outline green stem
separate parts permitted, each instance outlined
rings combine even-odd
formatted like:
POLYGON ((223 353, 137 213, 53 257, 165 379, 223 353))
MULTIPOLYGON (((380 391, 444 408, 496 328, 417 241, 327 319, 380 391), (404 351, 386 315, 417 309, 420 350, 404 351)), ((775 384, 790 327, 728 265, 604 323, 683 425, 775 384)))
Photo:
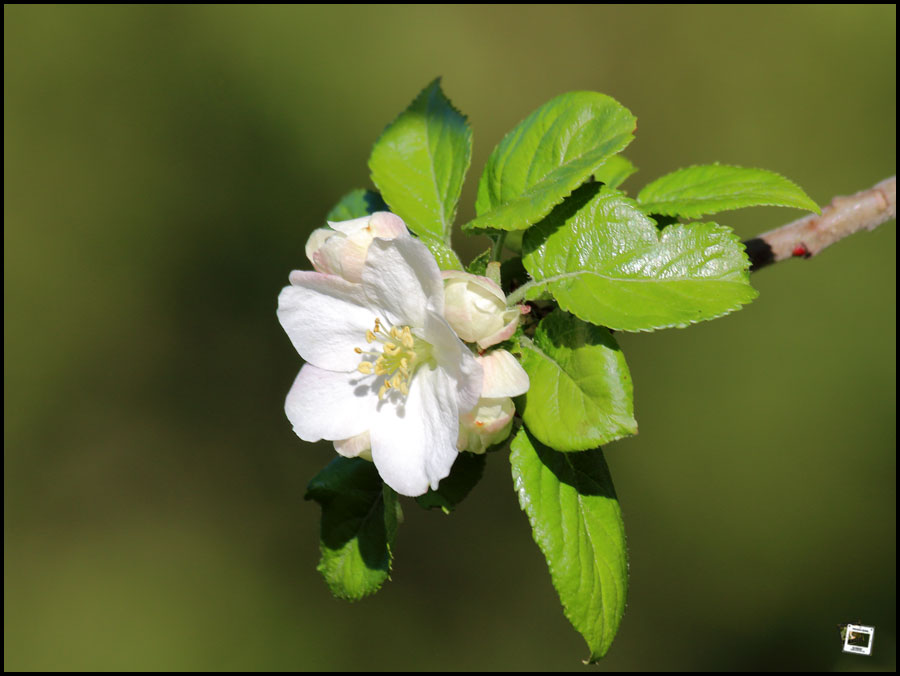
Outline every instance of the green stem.
POLYGON ((540 282, 530 281, 517 288, 516 290, 507 295, 507 305, 510 307, 519 303, 524 300, 527 293, 530 289, 539 285, 540 282))
POLYGON ((491 256, 491 261, 499 261, 502 254, 503 245, 507 234, 506 232, 501 232, 493 241, 492 251, 491 256))

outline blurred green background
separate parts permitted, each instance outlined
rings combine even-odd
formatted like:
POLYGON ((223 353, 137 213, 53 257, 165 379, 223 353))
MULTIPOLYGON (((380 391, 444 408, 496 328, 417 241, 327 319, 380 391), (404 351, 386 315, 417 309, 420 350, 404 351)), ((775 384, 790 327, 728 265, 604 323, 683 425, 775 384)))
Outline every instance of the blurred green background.
MULTIPOLYGON (((491 149, 513 125, 556 94, 584 88, 612 95, 639 116, 638 137, 626 153, 641 170, 624 185, 630 191, 679 166, 716 161, 775 170, 796 181, 819 203, 866 188, 896 172, 896 6, 628 6, 134 7, 4 6, 4 439, 5 669, 372 670, 578 670, 588 650, 565 619, 514 493, 504 453, 490 456, 485 480, 451 518, 406 503, 392 582, 374 597, 353 605, 333 600, 316 570, 319 508, 302 500, 306 482, 334 456, 328 444, 308 445, 295 438, 281 406, 301 362, 275 319, 276 298, 291 269, 306 267, 305 238, 344 191, 368 186, 367 153, 381 131, 435 75, 474 128, 475 149, 458 220, 472 218, 476 180, 491 149)), ((626 517, 631 565, 630 599, 622 628, 601 670, 894 670, 896 623, 896 293, 895 223, 842 242, 810 262, 791 261, 753 275, 762 296, 743 312, 685 330, 618 336, 632 368, 640 435, 605 449, 626 517), (876 627, 873 658, 841 654, 837 624, 856 621, 876 627)), ((719 216, 745 239, 802 215, 795 209, 753 209, 719 216)), ((485 245, 456 236, 465 261, 485 245)))

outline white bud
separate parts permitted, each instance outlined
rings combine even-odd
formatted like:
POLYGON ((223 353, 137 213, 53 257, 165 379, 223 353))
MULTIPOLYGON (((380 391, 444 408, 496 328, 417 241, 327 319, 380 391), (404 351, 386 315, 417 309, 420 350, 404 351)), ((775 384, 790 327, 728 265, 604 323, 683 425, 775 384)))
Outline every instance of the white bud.
POLYGON ((460 271, 443 271, 445 297, 444 316, 457 334, 464 341, 477 344, 482 350, 510 338, 515 331, 521 312, 519 308, 507 308, 505 295, 497 283, 488 278, 460 271))
POLYGON ((508 397, 500 398, 482 398, 472 410, 460 416, 460 426, 457 446, 460 451, 467 451, 479 454, 484 453, 489 446, 504 441, 509 435, 511 430, 515 408, 512 400, 508 397))
POLYGON ((368 216, 347 221, 329 223, 330 228, 321 228, 314 231, 309 238, 306 245, 306 255, 318 272, 337 275, 351 282, 359 283, 369 246, 374 238, 391 239, 408 235, 404 222, 397 216, 389 212, 377 212, 368 216))

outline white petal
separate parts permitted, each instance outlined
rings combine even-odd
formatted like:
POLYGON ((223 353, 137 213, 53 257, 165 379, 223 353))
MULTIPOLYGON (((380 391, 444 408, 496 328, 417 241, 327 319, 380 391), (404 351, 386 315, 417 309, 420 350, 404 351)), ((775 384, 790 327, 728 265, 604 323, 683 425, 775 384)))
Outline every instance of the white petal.
POLYGON ((329 239, 335 235, 335 231, 329 228, 320 228, 313 231, 308 239, 305 249, 306 256, 316 269, 317 271, 325 273, 334 273, 331 269, 325 268, 322 261, 316 261, 316 253, 325 243, 329 239))
POLYGON ((328 221, 330 227, 339 232, 349 235, 368 227, 371 216, 367 214, 367 216, 345 221, 334 222, 328 221))
POLYGON ((498 299, 504 306, 506 302, 506 297, 501 288, 496 282, 486 277, 456 270, 441 271, 442 278, 445 279, 461 280, 466 283, 474 283, 498 299))
POLYGON ((477 358, 483 369, 483 383, 482 396, 486 398, 514 397, 525 393, 529 389, 530 383, 529 377, 519 362, 512 354, 505 350, 497 349, 477 358))
POLYGON ((415 239, 402 237, 392 240, 375 239, 370 246, 362 276, 362 284, 371 303, 387 312, 386 319, 395 325, 407 325, 420 329, 424 324, 425 308, 443 312, 443 287, 437 263, 425 245, 415 239))
POLYGON ((368 431, 347 439, 334 441, 334 447, 337 453, 348 458, 359 457, 371 461, 371 443, 368 431))
POLYGON ((518 310, 514 309, 504 313, 500 317, 500 321, 506 321, 507 323, 494 333, 485 337, 481 338, 477 341, 479 348, 484 349, 508 339, 514 334, 519 322, 520 314, 518 310))
POLYGON ((292 285, 283 289, 279 295, 277 316, 295 348, 304 360, 321 368, 339 371, 353 371, 360 362, 360 356, 353 351, 355 347, 365 347, 365 333, 374 326, 375 313, 368 307, 362 287, 332 275, 303 271, 293 271, 290 277, 292 285))
POLYGON ((457 404, 460 412, 466 412, 473 408, 482 394, 482 368, 472 353, 456 335, 446 320, 435 312, 427 312, 423 338, 432 345, 434 356, 438 363, 454 380, 457 386, 457 404))
POLYGON ((285 411, 297 435, 305 441, 332 440, 345 440, 363 433, 369 429, 375 416, 378 403, 377 392, 370 387, 373 378, 359 373, 342 373, 320 369, 307 363, 301 369, 286 398, 285 411))
POLYGON ((456 384, 440 367, 432 369, 424 366, 415 371, 406 400, 384 400, 370 433, 373 460, 383 480, 398 493, 408 496, 423 495, 430 488, 437 488, 439 481, 447 476, 457 455, 456 443, 458 438, 458 412, 456 404, 456 384))

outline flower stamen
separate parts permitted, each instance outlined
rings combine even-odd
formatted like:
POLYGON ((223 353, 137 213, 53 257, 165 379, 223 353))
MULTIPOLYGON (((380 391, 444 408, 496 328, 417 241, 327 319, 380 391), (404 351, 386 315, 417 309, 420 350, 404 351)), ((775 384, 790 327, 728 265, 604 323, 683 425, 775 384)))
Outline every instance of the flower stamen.
POLYGON ((356 367, 359 372, 367 375, 386 376, 378 392, 379 401, 391 390, 397 390, 405 397, 409 392, 409 386, 417 367, 429 359, 431 354, 431 346, 423 340, 413 334, 409 326, 396 327, 392 326, 386 331, 380 319, 376 318, 373 329, 366 331, 365 337, 368 344, 376 343, 382 345, 380 353, 377 349, 365 350, 358 347, 353 349, 356 353, 367 358, 356 367))

